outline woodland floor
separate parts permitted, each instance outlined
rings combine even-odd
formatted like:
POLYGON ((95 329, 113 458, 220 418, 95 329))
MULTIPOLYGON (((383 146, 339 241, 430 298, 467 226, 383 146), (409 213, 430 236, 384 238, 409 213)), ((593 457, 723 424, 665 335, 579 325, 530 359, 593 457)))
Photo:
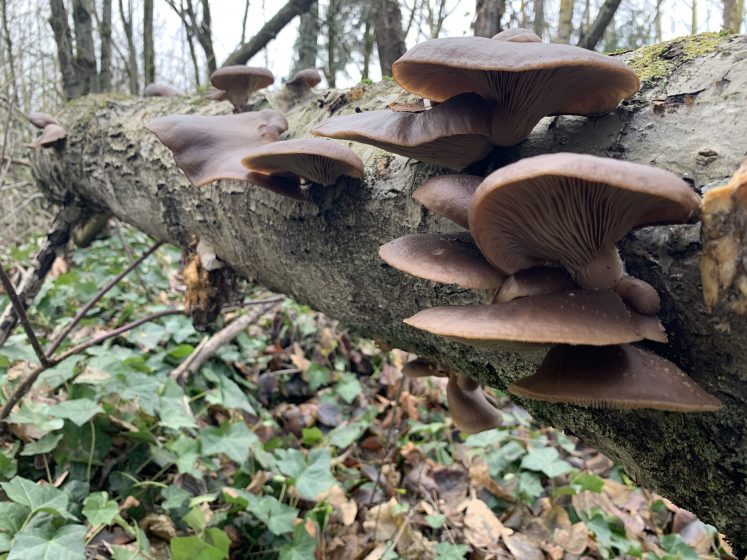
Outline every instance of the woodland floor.
MULTIPOLYGON (((147 324, 48 369, 10 418, 10 433, 0 440, 0 558, 204 559, 245 558, 318 559, 469 558, 569 559, 624 558, 669 559, 730 558, 715 529, 662 498, 633 484, 618 466, 574 437, 537 425, 527 412, 496 391, 491 391, 502 407, 503 427, 468 437, 454 430, 449 420, 443 379, 407 380, 399 369, 411 356, 397 350, 383 351, 372 342, 351 337, 333 321, 289 299, 281 307, 265 315, 225 346, 182 387, 168 376, 208 336, 194 330, 188 317, 176 314, 147 324)), ((138 257, 152 242, 139 232, 110 226, 107 237, 57 263, 30 315, 36 332, 49 340, 89 298, 130 262, 122 242, 138 257)), ((105 296, 62 349, 156 311, 181 306, 184 293, 178 249, 165 245, 105 296)), ((0 401, 36 363, 35 355, 20 329, 0 351, 0 401)), ((0 255, 16 271, 27 262, 37 247, 33 239, 0 255)), ((250 300, 269 296, 260 287, 246 290, 250 300)))

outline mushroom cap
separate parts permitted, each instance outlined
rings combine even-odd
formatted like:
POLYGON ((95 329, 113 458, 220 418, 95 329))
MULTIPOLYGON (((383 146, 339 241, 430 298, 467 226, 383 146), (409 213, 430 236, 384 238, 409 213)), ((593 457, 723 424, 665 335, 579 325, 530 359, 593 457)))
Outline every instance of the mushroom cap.
POLYGON ((445 217, 468 230, 468 214, 469 206, 475 191, 483 179, 477 176, 462 174, 447 174, 433 177, 425 181, 412 195, 414 199, 430 211, 445 217))
POLYGON ((489 104, 475 94, 465 94, 448 100, 429 110, 416 113, 385 110, 369 111, 347 115, 332 117, 316 125, 311 131, 315 135, 366 143, 410 158, 454 169, 460 169, 485 157, 493 148, 489 140, 490 122, 484 117, 489 111, 489 104))
POLYGON ((522 270, 506 278, 495 297, 494 303, 506 302, 521 297, 529 297, 576 289, 578 288, 569 275, 562 269, 550 267, 536 267, 522 270))
POLYGON ((439 377, 445 377, 448 375, 440 370, 435 363, 421 357, 409 361, 403 365, 402 372, 405 376, 411 379, 434 376, 439 377))
POLYGON ((244 151, 244 157, 241 161, 242 165, 252 171, 273 175, 294 175, 322 185, 330 185, 335 183, 342 174, 359 179, 363 178, 364 170, 362 161, 352 150, 333 141, 311 138, 299 138, 265 145, 252 150, 248 155, 244 151))
POLYGON ((487 177, 475 192, 469 211, 470 232, 490 264, 509 274, 550 262, 559 262, 575 277, 600 258, 615 251, 614 244, 632 229, 648 225, 687 222, 698 215, 700 199, 683 180, 670 172, 652 167, 606 158, 570 153, 558 153, 527 158, 498 170, 487 177))
POLYGON ((447 384, 446 395, 454 426, 461 431, 472 434, 495 428, 502 424, 502 414, 488 400, 482 388, 471 379, 464 377, 451 375, 447 384))
POLYGON ((295 74, 292 79, 286 82, 286 86, 305 89, 310 89, 317 85, 321 82, 321 76, 319 71, 314 68, 309 68, 307 69, 302 69, 295 74))
POLYGON ((254 172, 248 172, 246 179, 250 183, 289 198, 306 202, 307 198, 298 178, 285 176, 263 174, 254 172))
POLYGON ((220 179, 233 179, 251 182, 246 168, 242 166, 241 159, 248 148, 276 141, 281 134, 287 130, 288 124, 283 114, 273 110, 264 110, 253 112, 214 116, 186 115, 175 115, 157 118, 148 122, 145 127, 155 134, 161 142, 173 152, 176 163, 194 186, 201 186, 220 179))
POLYGON ((245 105, 250 95, 256 91, 271 85, 274 81, 274 77, 271 71, 265 68, 237 65, 219 68, 210 77, 211 84, 218 89, 226 92, 219 99, 229 100, 236 107, 241 107, 245 105))
POLYGON ((42 133, 31 142, 30 146, 36 149, 41 147, 48 148, 55 146, 66 138, 66 131, 62 126, 52 123, 46 125, 43 129, 42 133))
POLYGON ((618 295, 611 291, 572 290, 544 295, 515 299, 509 302, 485 305, 466 305, 428 308, 403 321, 408 325, 441 336, 482 348, 497 350, 515 350, 540 345, 563 344, 581 344, 597 346, 634 342, 644 339, 644 335, 639 332, 637 323, 618 295))
POLYGON ((492 290, 500 287, 504 276, 487 262, 475 245, 467 232, 446 234, 412 234, 401 237, 381 246, 379 250, 380 257, 388 264, 406 273, 428 280, 449 284, 456 284, 466 289, 492 290))
POLYGON ((493 104, 491 130, 491 141, 500 146, 512 146, 524 140, 543 116, 561 114, 598 116, 612 111, 624 99, 639 90, 639 81, 635 73, 622 62, 612 57, 577 47, 566 45, 488 39, 480 37, 456 37, 429 40, 418 44, 409 50, 392 65, 393 78, 406 90, 432 100, 442 101, 465 92, 475 92, 493 104))
POLYGON ((630 276, 624 276, 619 282, 615 289, 629 307, 644 315, 654 315, 658 314, 661 304, 660 296, 653 286, 643 280, 630 276))
POLYGON ((669 411, 692 412, 717 411, 722 405, 720 401, 700 388, 691 378, 674 364, 650 352, 626 344, 602 347, 576 346, 557 346, 551 349, 534 375, 519 380, 507 388, 513 395, 550 402, 562 402, 589 407, 632 409, 649 408, 669 411))
POLYGON ((179 89, 171 85, 162 83, 153 83, 146 86, 143 91, 143 97, 170 97, 181 96, 184 94, 179 89))
POLYGON ((29 114, 27 118, 31 124, 40 129, 44 129, 47 125, 51 124, 60 125, 59 121, 50 115, 44 112, 34 111, 29 114))
POLYGON ((502 31, 490 38, 493 40, 498 40, 511 42, 526 43, 530 42, 537 43, 541 43, 542 39, 532 31, 524 28, 511 28, 502 31))

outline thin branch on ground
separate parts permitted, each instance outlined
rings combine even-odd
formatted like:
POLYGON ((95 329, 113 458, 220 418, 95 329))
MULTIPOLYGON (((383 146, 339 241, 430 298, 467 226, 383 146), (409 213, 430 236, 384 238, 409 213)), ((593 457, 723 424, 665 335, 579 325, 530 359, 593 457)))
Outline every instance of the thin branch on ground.
POLYGON ((230 342, 261 316, 279 305, 283 300, 282 295, 274 298, 247 302, 243 305, 259 306, 239 317, 211 337, 203 339, 195 350, 169 374, 170 378, 176 381, 183 386, 191 374, 197 373, 203 364, 221 347, 230 342))
MULTIPOLYGON (((109 332, 100 335, 86 342, 69 349, 56 357, 49 359, 47 365, 41 365, 31 372, 14 390, 0 411, 0 422, 8 417, 15 406, 23 398, 43 372, 57 365, 71 356, 79 354, 91 347, 102 343, 109 339, 116 337, 145 323, 159 319, 166 316, 175 315, 185 315, 184 311, 180 309, 167 309, 149 315, 140 319, 131 322, 109 332)), ((2 424, 0 428, 0 433, 7 431, 7 424, 2 424)))
POLYGON ((116 276, 107 284, 88 302, 82 307, 72 320, 50 344, 47 350, 47 355, 52 355, 92 307, 123 278, 139 265, 163 244, 159 241, 153 245, 135 261, 129 265, 126 269, 116 276))
POLYGON ((14 286, 0 262, 0 280, 9 298, 10 302, 19 318, 25 332, 41 364, 48 367, 50 362, 43 350, 39 341, 34 332, 27 315, 24 306, 19 298, 14 286))
MULTIPOLYGON (((131 264, 135 262, 135 257, 123 233, 122 223, 118 219, 114 219, 117 235, 121 243, 129 261, 131 264)), ((137 280, 142 287, 146 295, 152 295, 136 267, 133 272, 137 279, 137 280)))

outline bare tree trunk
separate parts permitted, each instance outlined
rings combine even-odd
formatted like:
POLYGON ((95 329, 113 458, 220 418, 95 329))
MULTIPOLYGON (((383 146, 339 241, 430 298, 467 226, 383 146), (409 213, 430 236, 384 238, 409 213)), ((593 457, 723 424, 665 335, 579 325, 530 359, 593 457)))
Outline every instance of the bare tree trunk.
POLYGON ((242 44, 232 53, 227 58, 221 66, 244 64, 264 48, 270 41, 274 39, 281 30, 297 16, 307 12, 310 8, 314 0, 290 0, 247 42, 242 44))
POLYGON ((622 0, 605 0, 594 22, 585 37, 579 41, 578 46, 591 50, 595 49, 597 44, 603 36, 605 31, 612 20, 622 0))
POLYGON ((137 54, 134 42, 132 20, 133 14, 131 0, 127 0, 127 6, 126 11, 122 0, 118 0, 120 14, 127 43, 128 49, 127 66, 127 70, 129 78, 129 87, 131 95, 139 95, 140 91, 139 84, 139 77, 137 61, 137 54))
MULTIPOLYGON (((407 233, 437 231, 444 225, 412 200, 411 192, 438 169, 397 156, 382 158, 380 150, 360 144, 351 145, 369 167, 377 166, 360 184, 344 180, 331 187, 311 186, 312 202, 301 203, 234 181, 193 189, 173 164, 172 154, 142 127, 143 121, 164 110, 218 114, 226 109, 185 99, 181 108, 171 100, 124 100, 114 97, 108 103, 86 98, 69 105, 59 118, 70 128, 64 155, 50 151, 34 154, 34 172, 43 190, 58 200, 79 196, 161 239, 183 244, 195 234, 214 245, 220 258, 240 272, 333 316, 362 333, 378 337, 501 387, 534 369, 541 356, 482 351, 434 337, 403 325, 401 320, 422 308, 480 301, 481 295, 416 279, 384 265, 377 255, 377 246, 407 233), (111 140, 118 150, 101 150, 111 140)), ((747 518, 741 505, 747 503, 747 486, 743 485, 747 440, 747 317, 724 313, 709 315, 703 306, 699 277, 699 242, 697 224, 640 229, 625 237, 620 247, 628 272, 655 285, 662 297, 662 320, 671 334, 671 343, 654 348, 684 368, 693 378, 724 401, 723 411, 690 415, 652 411, 619 411, 522 401, 540 421, 567 429, 622 463, 636 482, 652 488, 720 528, 743 550, 747 541, 747 518)), ((608 155, 612 145, 615 155, 630 161, 652 163, 688 177, 696 189, 731 175, 744 158, 744 144, 733 141, 747 136, 747 119, 733 118, 747 107, 747 37, 721 37, 698 56, 689 37, 670 43, 666 48, 630 53, 644 73, 648 63, 657 68, 655 84, 648 84, 630 104, 602 118, 564 117, 550 127, 540 123, 528 141, 500 154, 501 163, 555 150, 560 146, 569 151, 608 155), (650 105, 665 92, 672 111, 655 115, 650 105), (679 92, 696 92, 697 102, 685 107, 679 92), (703 165, 703 150, 708 147, 708 165, 703 165)), ((383 84, 365 90, 354 106, 363 109, 381 109, 402 90, 383 84)), ((304 136, 317 121, 329 116, 328 105, 288 115, 294 137, 304 136)))
POLYGON ((579 30, 579 45, 588 33, 591 25, 590 17, 590 10, 591 0, 585 0, 584 5, 584 10, 581 23, 579 30))
POLYGON ((655 12, 654 23, 654 42, 662 42, 662 10, 663 0, 657 0, 655 12))
POLYGON ((691 0, 692 4, 691 5, 691 16, 690 35, 694 35, 698 33, 698 21, 697 4, 697 0, 691 0))
POLYGON ((241 35, 239 44, 244 44, 246 37, 246 29, 248 18, 250 4, 250 0, 245 0, 244 12, 242 20, 241 35))
POLYGON ((574 0, 560 0, 559 15, 558 31, 555 42, 560 43, 569 44, 573 29, 573 18, 574 0))
POLYGON ((320 31, 319 9, 318 2, 314 2, 309 9, 308 13, 301 15, 299 24, 298 35, 295 44, 296 58, 291 71, 291 76, 300 70, 308 68, 315 68, 317 64, 318 38, 320 31))
POLYGON ((184 31, 192 63, 194 75, 194 80, 195 88, 198 88, 202 82, 200 71, 200 68, 192 35, 189 30, 185 26, 184 31))
POLYGON ((338 50, 337 46, 338 44, 339 24, 338 20, 342 0, 329 0, 325 16, 326 36, 326 62, 325 75, 330 88, 336 88, 336 76, 338 69, 339 63, 337 55, 338 50))
POLYGON ((63 83, 63 89, 64 95, 67 100, 73 99, 81 96, 82 88, 79 80, 73 53, 72 35, 68 21, 68 14, 63 0, 50 0, 50 8, 51 14, 49 19, 49 23, 52 28, 57 48, 57 56, 63 83))
MULTIPOLYGON (((203 49, 205 55, 208 75, 212 74, 217 68, 217 63, 214 50, 212 36, 212 21, 209 0, 201 0, 202 11, 201 18, 199 25, 194 17, 193 24, 196 30, 196 34, 198 41, 203 49)), ((191 0, 187 0, 188 5, 191 10, 191 0)), ((195 15, 192 11, 191 15, 195 15)))
POLYGON ((73 15, 76 49, 75 63, 78 75, 78 79, 81 84, 81 95, 99 92, 99 85, 94 42, 90 0, 73 0, 73 15))
POLYGON ((547 25, 545 18, 544 4, 545 0, 533 0, 533 12, 534 10, 533 30, 539 37, 544 38, 545 32, 547 25))
POLYGON ((144 0, 143 5, 143 65, 144 83, 149 84, 155 82, 155 58, 153 38, 153 0, 144 0))
POLYGON ((370 18, 368 14, 366 15, 363 39, 363 58, 362 79, 369 79, 370 66, 373 50, 374 42, 375 42, 371 27, 370 18))
POLYGON ((7 15, 7 0, 0 0, 0 14, 2 21, 3 37, 10 75, 7 77, 14 81, 13 87, 11 87, 13 103, 19 108, 19 101, 18 88, 15 82, 18 78, 16 71, 13 49, 13 43, 11 38, 7 15))
POLYGON ((737 0, 737 18, 735 28, 735 32, 740 33, 744 19, 745 9, 745 0, 737 0))
POLYGON ((733 33, 738 32, 740 24, 739 19, 738 8, 739 8, 737 0, 722 0, 723 6, 723 23, 722 28, 727 31, 733 33))
POLYGON ((505 0, 476 0, 476 14, 474 24, 474 35, 482 37, 491 37, 501 31, 501 20, 505 12, 505 0))
POLYGON ((403 34, 401 11, 397 0, 374 0, 371 5, 371 14, 382 76, 392 76, 391 68, 393 63, 406 52, 405 40, 403 34))
POLYGON ((100 48, 99 91, 106 92, 111 90, 111 82, 112 76, 111 69, 112 47, 112 0, 102 0, 102 12, 99 26, 100 48))

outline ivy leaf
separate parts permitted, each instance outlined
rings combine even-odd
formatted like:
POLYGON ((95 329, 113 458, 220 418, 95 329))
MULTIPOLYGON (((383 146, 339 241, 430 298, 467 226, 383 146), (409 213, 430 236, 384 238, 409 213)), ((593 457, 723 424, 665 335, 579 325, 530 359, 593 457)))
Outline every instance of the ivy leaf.
POLYGON ((297 509, 282 503, 272 496, 262 496, 255 500, 251 500, 246 510, 266 525, 271 532, 276 535, 293 532, 298 513, 297 509))
POLYGON ((195 536, 173 538, 170 542, 171 555, 173 560, 223 560, 227 558, 230 545, 230 541, 226 534, 221 530, 217 528, 211 528, 206 530, 202 538, 195 536))
POLYGON ((280 549, 279 560, 307 560, 315 557, 316 547, 316 539, 306 531, 305 523, 298 523, 294 529, 292 542, 281 547, 280 549))
POLYGON ((335 387, 335 391, 345 402, 349 404, 362 392, 362 388, 356 376, 351 373, 345 373, 335 387))
POLYGON ((256 415, 256 411, 249 402, 243 391, 234 381, 229 378, 221 375, 218 379, 218 387, 207 395, 206 399, 208 403, 221 405, 227 408, 242 410, 252 415, 256 415))
POLYGON ((42 404, 29 402, 27 401, 15 412, 8 416, 6 423, 29 424, 33 424, 36 429, 41 432, 46 433, 61 429, 64 425, 64 420, 57 418, 49 419, 48 414, 49 406, 42 404))
POLYGON ((93 418, 97 414, 103 412, 103 408, 97 403, 89 399, 81 398, 83 399, 75 399, 61 402, 49 409, 48 414, 54 417, 61 418, 69 420, 78 426, 81 426, 93 418))
POLYGON ((295 483, 297 492, 300 497, 307 500, 315 500, 321 494, 333 486, 338 483, 331 472, 329 449, 325 448, 321 448, 312 450, 309 455, 309 464, 296 479, 295 483))
POLYGON ((330 444, 340 449, 346 448, 361 437, 370 424, 368 422, 356 421, 345 425, 340 425, 329 432, 328 437, 330 444))
POLYGON ((119 508, 117 502, 109 499, 107 492, 103 491, 90 494, 83 502, 84 506, 81 512, 92 526, 103 525, 111 525, 119 516, 119 508))
POLYGON ((195 418, 183 389, 173 380, 169 379, 164 383, 162 392, 159 401, 159 413, 161 425, 176 431, 182 428, 196 428, 197 424, 195 418))
POLYGON ((31 514, 31 510, 28 506, 11 502, 0 502, 0 533, 7 533, 13 536, 20 531, 29 515, 31 514))
POLYGON ((200 431, 200 437, 203 455, 210 456, 224 454, 236 463, 243 464, 248 458, 253 448, 260 448, 262 444, 258 436, 249 429, 244 422, 226 423, 216 427, 209 427, 200 431))
POLYGON ((437 555, 436 560, 463 560, 465 556, 469 553, 469 546, 462 544, 454 544, 447 542, 436 543, 434 548, 437 555))
POLYGON ((10 500, 18 504, 26 506, 34 513, 41 511, 49 513, 70 519, 76 519, 67 511, 69 498, 67 493, 54 487, 46 486, 40 486, 29 480, 16 476, 9 482, 0 484, 10 500))
POLYGON ((86 531, 86 526, 74 524, 76 525, 66 525, 56 530, 53 526, 26 528, 15 536, 11 550, 7 560, 51 559, 58 560, 80 560, 85 558, 84 538, 86 531))
POLYGON ((22 456, 32 456, 52 452, 64 435, 61 431, 57 433, 50 433, 45 435, 40 439, 25 445, 23 451, 19 454, 22 456))
POLYGON ((575 470, 570 464, 560 458, 557 450, 553 447, 542 447, 540 448, 531 448, 522 460, 521 467, 525 469, 542 472, 547 476, 552 478, 575 470))

